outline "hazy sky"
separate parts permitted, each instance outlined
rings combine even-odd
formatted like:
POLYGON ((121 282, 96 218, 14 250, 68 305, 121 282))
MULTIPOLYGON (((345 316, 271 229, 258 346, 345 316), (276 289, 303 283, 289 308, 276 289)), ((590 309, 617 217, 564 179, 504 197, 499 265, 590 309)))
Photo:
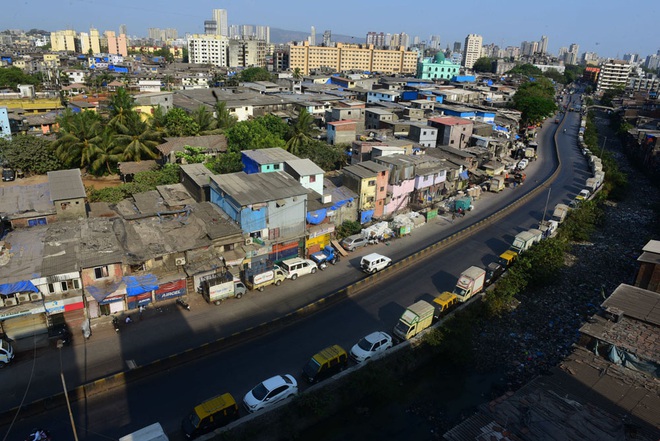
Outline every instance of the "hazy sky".
POLYGON ((182 37, 186 33, 203 33, 203 21, 211 18, 212 9, 227 9, 229 24, 269 25, 273 28, 309 32, 310 26, 315 26, 317 35, 328 29, 334 33, 364 38, 368 31, 391 33, 403 32, 426 41, 430 35, 440 35, 442 48, 456 41, 463 41, 468 33, 483 35, 484 44, 494 43, 500 46, 519 46, 522 41, 538 41, 543 34, 549 37, 549 52, 556 53, 559 47, 579 44, 580 52, 591 51, 607 57, 620 57, 625 53, 639 53, 642 57, 660 50, 660 28, 656 25, 660 12, 660 0, 640 0, 633 2, 606 0, 558 0, 541 2, 514 0, 489 1, 397 0, 363 0, 337 3, 305 0, 228 0, 222 1, 200 0, 3 0, 0 9, 0 29, 44 29, 49 31, 67 29, 86 31, 91 27, 117 31, 120 24, 127 24, 129 35, 146 36, 148 27, 176 28, 182 37))

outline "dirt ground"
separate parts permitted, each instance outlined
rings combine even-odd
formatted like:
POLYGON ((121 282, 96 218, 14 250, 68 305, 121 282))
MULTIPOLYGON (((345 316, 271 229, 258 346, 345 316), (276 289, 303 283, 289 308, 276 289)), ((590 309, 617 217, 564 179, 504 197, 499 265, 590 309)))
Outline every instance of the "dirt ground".
MULTIPOLYGON (((122 183, 118 175, 107 176, 98 178, 89 176, 83 178, 83 183, 86 188, 91 187, 98 190, 109 187, 114 187, 119 185, 122 183)), ((40 184, 49 182, 47 175, 35 175, 8 182, 1 182, 0 186, 27 186, 40 184)))

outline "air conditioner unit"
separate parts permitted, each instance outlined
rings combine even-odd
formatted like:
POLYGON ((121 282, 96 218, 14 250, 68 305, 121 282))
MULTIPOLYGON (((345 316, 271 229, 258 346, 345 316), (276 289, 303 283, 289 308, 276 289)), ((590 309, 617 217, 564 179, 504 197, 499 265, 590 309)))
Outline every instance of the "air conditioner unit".
POLYGON ((6 307, 12 306, 16 306, 18 303, 16 299, 14 298, 6 298, 4 302, 6 307))
POLYGON ((18 301, 18 303, 25 303, 30 302, 30 295, 28 294, 17 294, 16 297, 18 301))
POLYGON ((30 296, 30 300, 34 302, 34 301, 38 301, 42 300, 42 294, 40 293, 30 293, 29 296, 30 296))
POLYGON ((254 241, 252 237, 249 237, 245 239, 245 245, 252 245, 254 241))
POLYGON ((175 259, 175 263, 177 266, 181 266, 186 264, 186 259, 182 257, 183 258, 177 258, 175 259))

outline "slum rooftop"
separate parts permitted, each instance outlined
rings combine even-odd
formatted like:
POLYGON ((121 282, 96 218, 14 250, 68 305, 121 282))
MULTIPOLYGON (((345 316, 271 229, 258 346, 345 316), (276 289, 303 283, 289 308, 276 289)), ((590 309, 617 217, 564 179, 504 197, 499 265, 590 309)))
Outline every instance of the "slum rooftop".
POLYGON ((253 160, 259 164, 265 164, 286 162, 300 159, 298 157, 281 148, 263 148, 265 149, 243 150, 241 154, 253 160))
POLYGON ((228 174, 211 176, 211 180, 224 192, 243 206, 253 204, 269 202, 307 194, 307 190, 297 181, 284 172, 259 173, 249 174, 242 172, 228 174))
POLYGON ((86 192, 82 180, 80 169, 71 169, 69 170, 48 171, 48 182, 50 186, 51 201, 55 201, 78 198, 86 198, 86 192))

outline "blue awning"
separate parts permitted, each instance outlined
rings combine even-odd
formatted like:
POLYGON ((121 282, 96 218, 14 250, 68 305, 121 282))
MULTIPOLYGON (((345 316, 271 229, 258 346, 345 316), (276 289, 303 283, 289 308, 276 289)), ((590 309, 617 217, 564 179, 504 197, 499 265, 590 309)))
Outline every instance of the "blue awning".
POLYGON ((466 171, 464 171, 459 174, 459 178, 462 180, 467 180, 469 179, 468 172, 466 171))
POLYGON ((128 296, 135 296, 150 291, 157 290, 159 286, 157 279, 154 275, 150 274, 144 274, 146 275, 134 276, 127 276, 123 277, 123 281, 126 283, 126 291, 128 296))
POLYGON ((4 295, 6 296, 17 293, 26 292, 39 292, 37 288, 33 284, 30 280, 6 284, 0 284, 0 295, 4 295))

